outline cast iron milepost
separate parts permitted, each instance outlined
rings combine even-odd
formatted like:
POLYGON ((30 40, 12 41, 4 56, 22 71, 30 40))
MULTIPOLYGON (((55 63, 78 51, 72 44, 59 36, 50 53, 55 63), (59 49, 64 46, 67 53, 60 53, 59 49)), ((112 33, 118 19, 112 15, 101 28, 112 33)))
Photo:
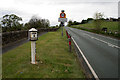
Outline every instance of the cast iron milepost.
POLYGON ((29 31, 28 36, 28 38, 31 42, 31 64, 37 64, 36 59, 36 41, 38 40, 37 31, 35 28, 31 28, 29 31))

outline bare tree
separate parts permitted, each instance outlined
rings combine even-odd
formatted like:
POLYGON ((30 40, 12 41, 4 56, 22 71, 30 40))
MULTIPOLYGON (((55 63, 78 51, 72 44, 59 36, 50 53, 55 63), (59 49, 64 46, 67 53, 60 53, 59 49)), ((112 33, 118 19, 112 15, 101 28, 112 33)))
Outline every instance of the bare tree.
POLYGON ((94 15, 94 20, 95 18, 94 22, 96 30, 100 31, 101 29, 101 25, 103 21, 102 18, 103 20, 104 14, 100 12, 98 13, 97 11, 94 15))

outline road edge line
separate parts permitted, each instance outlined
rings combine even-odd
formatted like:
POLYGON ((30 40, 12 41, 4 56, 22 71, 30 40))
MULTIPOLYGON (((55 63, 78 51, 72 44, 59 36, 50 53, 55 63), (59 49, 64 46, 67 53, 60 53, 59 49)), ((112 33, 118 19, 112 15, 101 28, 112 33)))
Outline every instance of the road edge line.
POLYGON ((88 66, 93 75, 96 79, 96 80, 100 80, 99 79, 97 75, 90 64, 87 59, 84 55, 82 51, 79 47, 75 41, 73 37, 71 37, 76 46, 84 59, 88 66))

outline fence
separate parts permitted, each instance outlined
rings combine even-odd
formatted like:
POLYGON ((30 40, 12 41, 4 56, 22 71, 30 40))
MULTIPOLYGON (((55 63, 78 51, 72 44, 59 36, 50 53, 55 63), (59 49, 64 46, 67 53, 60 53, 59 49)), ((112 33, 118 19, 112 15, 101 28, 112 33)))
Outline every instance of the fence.
MULTIPOLYGON (((2 33, 2 44, 3 46, 13 42, 15 42, 22 39, 27 38, 28 38, 28 30, 24 30, 22 31, 15 31, 2 33)), ((55 28, 47 29, 48 28, 44 29, 46 28, 40 28, 42 29, 38 29, 38 34, 40 34, 42 32, 57 31, 59 28, 55 28)))

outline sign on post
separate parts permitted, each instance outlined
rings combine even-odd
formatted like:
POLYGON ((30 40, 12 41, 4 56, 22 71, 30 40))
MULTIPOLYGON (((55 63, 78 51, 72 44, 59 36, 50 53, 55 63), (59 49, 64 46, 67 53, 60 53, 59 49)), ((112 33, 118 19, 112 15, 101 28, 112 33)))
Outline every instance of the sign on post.
POLYGON ((58 22, 67 22, 66 13, 65 15, 64 10, 62 10, 60 14, 60 17, 58 18, 58 22))
POLYGON ((67 18, 58 18, 58 22, 67 22, 67 18))
POLYGON ((66 14, 63 12, 60 13, 60 18, 66 18, 66 14))
POLYGON ((60 22, 62 29, 62 37, 63 35, 63 27, 65 22, 67 22, 66 13, 65 15, 64 10, 62 10, 60 14, 60 17, 58 18, 58 22, 60 22))

